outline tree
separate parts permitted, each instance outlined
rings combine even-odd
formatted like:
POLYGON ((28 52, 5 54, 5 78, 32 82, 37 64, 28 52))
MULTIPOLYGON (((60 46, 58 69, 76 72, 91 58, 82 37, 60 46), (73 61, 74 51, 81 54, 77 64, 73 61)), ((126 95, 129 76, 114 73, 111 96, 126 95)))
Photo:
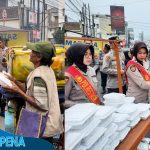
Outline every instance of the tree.
POLYGON ((57 45, 58 44, 64 44, 64 31, 65 33, 64 26, 61 30, 61 28, 56 29, 56 30, 53 35, 54 39, 57 45))

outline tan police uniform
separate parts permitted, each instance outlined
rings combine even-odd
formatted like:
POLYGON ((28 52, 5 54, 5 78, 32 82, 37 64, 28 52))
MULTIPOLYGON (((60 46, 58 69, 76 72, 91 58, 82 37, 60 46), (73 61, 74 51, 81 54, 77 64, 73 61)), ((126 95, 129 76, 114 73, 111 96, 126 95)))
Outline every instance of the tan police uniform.
POLYGON ((130 65, 132 66, 129 66, 126 73, 128 81, 128 87, 127 94, 125 95, 130 96, 136 97, 135 98, 135 103, 148 103, 148 94, 150 87, 150 81, 145 81, 143 77, 135 65, 130 65))
MULTIPOLYGON (((90 102, 80 87, 77 83, 69 73, 65 72, 65 78, 66 82, 65 87, 65 108, 68 108, 78 103, 86 103, 90 102)), ((79 70, 90 82, 96 91, 98 96, 100 96, 98 88, 98 80, 97 80, 95 71, 92 67, 88 66, 87 69, 87 73, 85 73, 80 70, 79 70)))
MULTIPOLYGON (((108 75, 107 80, 107 88, 114 89, 118 88, 118 84, 117 71, 117 64, 115 54, 116 53, 112 50, 109 52, 105 55, 104 55, 102 67, 102 72, 106 73, 108 75)), ((125 65, 124 66, 125 57, 123 53, 124 52, 119 52, 120 59, 120 63, 121 69, 125 70, 124 69, 125 65)), ((123 78, 122 79, 123 84, 124 86, 125 82, 123 78)))

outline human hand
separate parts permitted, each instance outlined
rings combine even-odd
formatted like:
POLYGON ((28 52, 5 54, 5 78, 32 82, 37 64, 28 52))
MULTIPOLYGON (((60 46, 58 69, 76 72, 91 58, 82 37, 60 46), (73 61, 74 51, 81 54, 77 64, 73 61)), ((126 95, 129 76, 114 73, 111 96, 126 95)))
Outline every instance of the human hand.
POLYGON ((4 89, 10 92, 14 93, 18 93, 22 90, 18 87, 20 86, 18 86, 13 82, 11 80, 11 84, 13 85, 9 86, 3 86, 4 89))
POLYGON ((7 63, 5 62, 3 62, 1 63, 3 67, 7 67, 7 63))
POLYGON ((14 54, 16 52, 12 49, 14 48, 9 48, 9 52, 10 54, 14 54))
POLYGON ((124 75, 125 73, 125 71, 123 70, 121 70, 121 75, 124 75))
POLYGON ((3 73, 5 77, 9 79, 11 81, 15 82, 15 79, 11 74, 4 71, 1 73, 3 73))

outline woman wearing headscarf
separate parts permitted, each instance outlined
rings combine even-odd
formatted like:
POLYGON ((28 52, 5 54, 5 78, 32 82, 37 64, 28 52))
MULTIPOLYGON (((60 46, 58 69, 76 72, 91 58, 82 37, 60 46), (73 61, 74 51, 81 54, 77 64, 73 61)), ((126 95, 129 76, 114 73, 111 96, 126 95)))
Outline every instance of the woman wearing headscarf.
POLYGON ((70 65, 70 66, 67 70, 66 68, 65 77, 66 81, 65 90, 65 107, 68 108, 78 103, 85 103, 92 102, 96 104, 100 104, 100 98, 98 88, 97 82, 98 83, 96 76, 95 70, 91 67, 89 65, 91 64, 94 54, 94 50, 93 46, 80 43, 75 43, 68 49, 66 53, 67 59, 70 65))
POLYGON ((150 87, 150 76, 148 71, 149 67, 149 62, 147 61, 148 51, 146 44, 143 42, 136 42, 133 48, 133 56, 134 56, 132 60, 130 60, 127 64, 127 69, 126 76, 127 74, 128 85, 127 96, 131 96, 135 97, 135 103, 139 103, 143 102, 144 103, 148 103, 148 94, 150 87))
POLYGON ((133 57, 133 52, 132 47, 129 51, 125 51, 124 53, 125 59, 125 67, 130 59, 131 61, 133 57))

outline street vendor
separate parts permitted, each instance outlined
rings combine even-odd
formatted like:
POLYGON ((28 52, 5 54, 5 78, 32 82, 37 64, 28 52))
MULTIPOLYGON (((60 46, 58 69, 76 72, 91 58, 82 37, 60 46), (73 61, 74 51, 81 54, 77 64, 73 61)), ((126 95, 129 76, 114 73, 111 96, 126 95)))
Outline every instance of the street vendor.
MULTIPOLYGON (((37 112, 43 115, 45 115, 45 113, 48 113, 48 117, 46 122, 46 126, 42 138, 43 138, 48 141, 51 142, 51 138, 55 135, 59 134, 63 132, 62 120, 62 116, 61 116, 57 89, 56 80, 54 73, 51 67, 50 67, 53 61, 52 62, 52 57, 56 56, 55 55, 55 50, 51 43, 45 42, 38 42, 36 43, 27 43, 27 49, 28 47, 32 51, 30 55, 30 60, 33 64, 35 69, 28 75, 26 82, 26 86, 25 90, 21 85, 20 82, 15 80, 14 77, 10 76, 11 75, 6 74, 8 77, 12 82, 12 86, 3 87, 5 88, 5 89, 18 94, 25 100, 26 104, 26 109, 33 112, 37 112)), ((29 127, 34 125, 34 119, 32 123, 28 125, 29 127)))
POLYGON ((148 50, 146 44, 143 42, 138 42, 134 44, 133 51, 133 59, 128 62, 127 67, 126 76, 127 74, 128 85, 127 96, 131 96, 135 97, 135 103, 148 103, 148 94, 150 87, 150 76, 148 71, 150 66, 149 67, 149 62, 147 58, 148 54, 148 50))
POLYGON ((94 51, 93 46, 80 43, 75 43, 68 49, 66 54, 67 56, 68 62, 69 62, 71 66, 66 70, 65 75, 66 84, 65 85, 65 107, 68 108, 78 103, 85 103, 92 102, 96 104, 100 104, 100 97, 98 89, 98 82, 96 76, 95 70, 91 67, 89 65, 91 64, 93 56, 94 56, 94 51))

